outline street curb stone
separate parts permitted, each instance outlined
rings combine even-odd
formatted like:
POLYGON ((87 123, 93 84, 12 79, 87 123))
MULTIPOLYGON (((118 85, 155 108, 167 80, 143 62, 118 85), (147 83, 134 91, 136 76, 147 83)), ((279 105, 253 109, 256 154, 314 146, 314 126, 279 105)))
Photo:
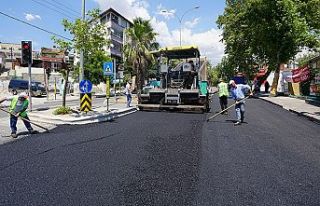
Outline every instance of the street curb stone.
POLYGON ((40 115, 42 114, 29 113, 29 117, 33 118, 34 119, 40 119, 40 121, 36 121, 36 122, 43 123, 59 125, 65 124, 72 125, 79 125, 92 123, 110 121, 122 116, 136 112, 138 110, 134 107, 130 108, 122 109, 121 110, 108 112, 109 113, 101 113, 94 115, 88 116, 76 117, 68 119, 64 119, 57 117, 49 116, 40 115))

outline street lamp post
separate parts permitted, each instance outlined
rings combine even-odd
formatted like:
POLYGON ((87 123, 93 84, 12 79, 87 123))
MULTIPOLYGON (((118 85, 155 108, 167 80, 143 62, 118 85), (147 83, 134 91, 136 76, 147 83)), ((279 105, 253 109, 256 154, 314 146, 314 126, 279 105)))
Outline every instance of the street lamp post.
POLYGON ((180 47, 182 43, 182 24, 184 16, 189 12, 193 10, 199 9, 201 7, 197 6, 196 7, 192 7, 194 8, 189 9, 182 14, 181 17, 178 16, 174 13, 167 10, 163 10, 160 12, 165 13, 173 14, 178 20, 180 25, 179 32, 180 30, 180 47))

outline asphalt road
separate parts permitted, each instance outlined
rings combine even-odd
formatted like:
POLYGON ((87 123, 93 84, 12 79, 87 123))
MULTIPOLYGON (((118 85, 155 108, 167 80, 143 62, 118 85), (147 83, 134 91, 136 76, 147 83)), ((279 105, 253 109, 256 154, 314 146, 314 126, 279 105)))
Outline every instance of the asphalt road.
MULTIPOLYGON (((78 126, 60 126, 48 134, 39 134, 9 143, 0 146, 0 205, 184 205, 320 205, 320 126, 273 105, 257 99, 249 99, 247 103, 246 125, 233 126, 234 115, 231 111, 228 116, 220 116, 207 123, 206 121, 207 114, 190 114, 163 112, 139 112, 117 119, 112 122, 78 126)), ((216 98, 211 115, 218 110, 216 98)))

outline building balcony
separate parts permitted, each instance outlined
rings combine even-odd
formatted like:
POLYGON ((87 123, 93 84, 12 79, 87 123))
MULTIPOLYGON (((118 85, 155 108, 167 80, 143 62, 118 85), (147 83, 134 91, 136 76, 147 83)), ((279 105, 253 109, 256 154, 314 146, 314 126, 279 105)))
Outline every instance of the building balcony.
POLYGON ((122 56, 122 52, 118 50, 111 48, 110 51, 111 49, 111 54, 115 56, 117 56, 121 58, 122 56))

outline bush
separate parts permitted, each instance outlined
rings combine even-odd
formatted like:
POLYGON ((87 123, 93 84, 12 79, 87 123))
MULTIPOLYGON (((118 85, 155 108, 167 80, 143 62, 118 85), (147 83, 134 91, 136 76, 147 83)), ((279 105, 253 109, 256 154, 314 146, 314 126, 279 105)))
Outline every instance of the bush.
POLYGON ((70 107, 66 107, 60 106, 62 107, 58 107, 58 108, 54 110, 53 114, 56 115, 61 115, 68 114, 72 113, 72 111, 70 107))

